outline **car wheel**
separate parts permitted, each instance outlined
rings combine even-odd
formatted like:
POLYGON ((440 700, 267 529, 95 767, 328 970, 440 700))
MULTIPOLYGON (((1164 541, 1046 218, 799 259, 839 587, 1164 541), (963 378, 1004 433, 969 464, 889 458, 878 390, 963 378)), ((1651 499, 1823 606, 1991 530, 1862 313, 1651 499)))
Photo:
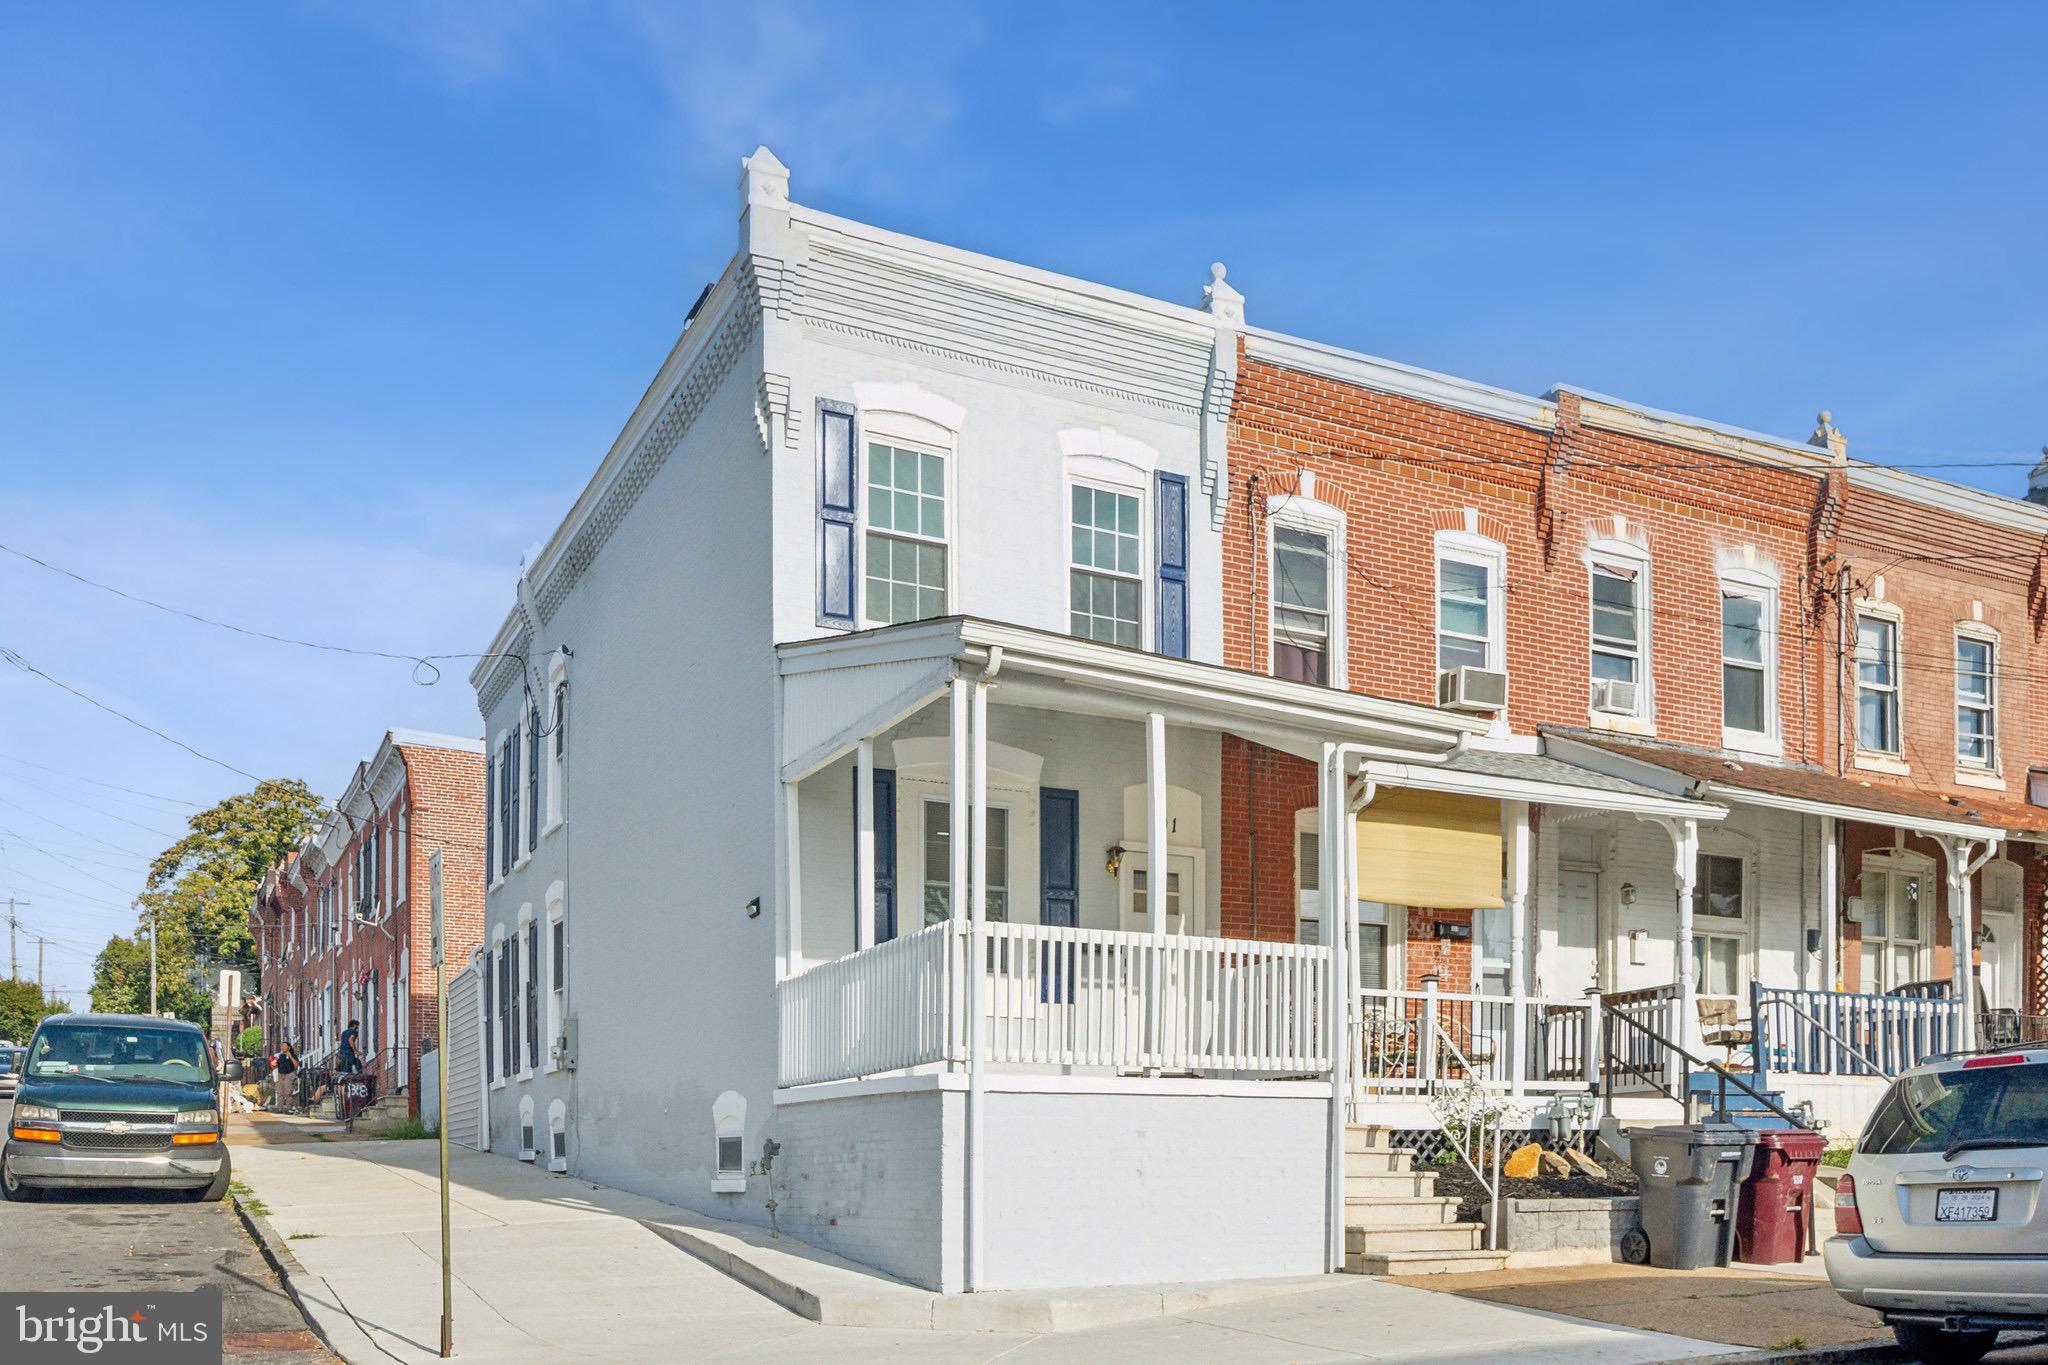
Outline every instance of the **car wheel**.
POLYGON ((1900 1347, 1914 1359, 1929 1365, 1974 1365, 1993 1348, 1998 1334, 1994 1331, 1973 1331, 1953 1332, 1929 1326, 1913 1324, 1894 1324, 1893 1331, 1900 1347))
POLYGON ((221 1167, 208 1185, 187 1190, 183 1192, 186 1198, 193 1202, 217 1202, 227 1197, 231 1181, 231 1170, 224 1161, 221 1167))
POLYGON ((13 1171, 11 1160, 0 1156, 0 1192, 8 1202, 34 1202, 40 1199, 42 1193, 40 1189, 23 1184, 16 1177, 13 1171))

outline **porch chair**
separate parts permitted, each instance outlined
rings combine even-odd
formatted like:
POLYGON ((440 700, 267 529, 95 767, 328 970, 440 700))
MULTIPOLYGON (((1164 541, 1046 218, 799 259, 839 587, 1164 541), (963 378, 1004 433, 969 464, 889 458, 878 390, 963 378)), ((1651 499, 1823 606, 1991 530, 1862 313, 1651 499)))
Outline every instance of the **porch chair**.
POLYGON ((1699 997, 1697 1004, 1703 1043, 1710 1047, 1718 1047, 1724 1050, 1724 1062, 1732 1067, 1734 1052, 1738 1049, 1754 1049, 1754 1031, 1751 1023, 1741 1019, 1737 1000, 1726 998, 1699 997))

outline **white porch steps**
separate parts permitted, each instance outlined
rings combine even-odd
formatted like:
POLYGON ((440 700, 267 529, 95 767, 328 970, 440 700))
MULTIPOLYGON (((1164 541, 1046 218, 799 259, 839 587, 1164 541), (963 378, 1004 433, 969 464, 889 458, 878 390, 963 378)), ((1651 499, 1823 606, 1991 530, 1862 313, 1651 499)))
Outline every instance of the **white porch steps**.
POLYGON ((1376 1275, 1416 1275, 1500 1269, 1506 1264, 1506 1254, 1483 1249, 1483 1229, 1479 1223, 1456 1221, 1457 1200, 1435 1195, 1436 1172, 1412 1169, 1413 1151, 1392 1146, 1386 1129, 1367 1125, 1350 1125, 1345 1133, 1346 1272, 1376 1275))

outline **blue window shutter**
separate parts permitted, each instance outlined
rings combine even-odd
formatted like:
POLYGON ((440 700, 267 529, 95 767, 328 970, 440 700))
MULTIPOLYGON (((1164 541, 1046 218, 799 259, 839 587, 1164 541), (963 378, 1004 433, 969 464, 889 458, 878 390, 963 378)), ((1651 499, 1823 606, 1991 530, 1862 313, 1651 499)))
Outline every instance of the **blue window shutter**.
POLYGON ((541 740, 539 713, 536 705, 529 711, 528 734, 529 738, 528 753, 529 772, 528 785, 528 814, 527 847, 530 852, 536 847, 539 828, 540 800, 541 740))
MULTIPOLYGON (((1051 926, 1078 927, 1078 792, 1065 789, 1041 788, 1040 815, 1041 924, 1051 926)), ((1040 951, 1041 1000, 1054 1003, 1071 1002, 1077 964, 1074 946, 1045 945, 1040 951)))
POLYGON ((1157 477, 1157 551, 1156 616, 1157 652, 1173 657, 1188 658, 1188 586, 1187 481, 1186 476, 1161 472, 1157 477))
POLYGON ((1041 898, 1040 923, 1078 927, 1078 792, 1066 789, 1042 788, 1040 795, 1040 842, 1041 898))
MULTIPOLYGON (((874 935, 876 944, 891 941, 897 934, 897 852, 895 772, 878 768, 874 771, 875 879, 874 935)), ((855 905, 858 910, 858 809, 861 772, 857 764, 854 768, 855 886, 855 905)), ((862 948, 875 945, 857 944, 862 948)))
POLYGON ((847 405, 821 400, 819 408, 818 549, 818 625, 846 628, 856 627, 857 574, 858 566, 856 524, 859 477, 854 408, 847 405))

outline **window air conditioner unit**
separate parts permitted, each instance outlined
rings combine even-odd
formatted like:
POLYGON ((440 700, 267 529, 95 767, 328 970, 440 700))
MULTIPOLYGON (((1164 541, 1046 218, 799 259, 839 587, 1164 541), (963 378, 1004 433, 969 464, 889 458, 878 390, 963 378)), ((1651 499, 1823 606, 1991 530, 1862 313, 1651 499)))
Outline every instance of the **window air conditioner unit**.
POLYGON ((1638 709, 1639 685, 1634 682, 1612 679, 1603 679, 1592 682, 1592 708, 1595 712, 1624 715, 1635 715, 1638 709))
POLYGON ((1507 682, 1505 671, 1460 667, 1439 672, 1439 706, 1450 709, 1474 712, 1497 712, 1505 709, 1507 682))

